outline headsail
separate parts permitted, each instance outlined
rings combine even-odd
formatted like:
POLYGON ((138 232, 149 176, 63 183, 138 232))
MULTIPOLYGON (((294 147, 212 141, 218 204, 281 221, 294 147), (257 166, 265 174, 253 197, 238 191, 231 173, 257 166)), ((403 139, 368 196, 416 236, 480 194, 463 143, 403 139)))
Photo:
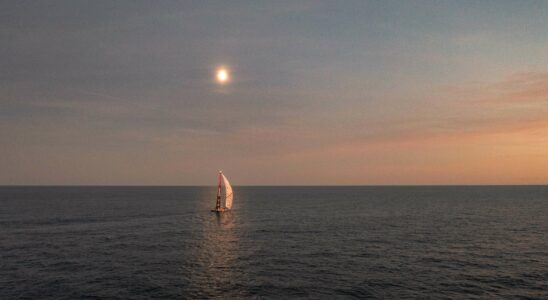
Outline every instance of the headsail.
POLYGON ((225 189, 225 203, 224 207, 230 209, 232 208, 233 199, 233 195, 232 188, 227 178, 222 173, 222 177, 225 189))

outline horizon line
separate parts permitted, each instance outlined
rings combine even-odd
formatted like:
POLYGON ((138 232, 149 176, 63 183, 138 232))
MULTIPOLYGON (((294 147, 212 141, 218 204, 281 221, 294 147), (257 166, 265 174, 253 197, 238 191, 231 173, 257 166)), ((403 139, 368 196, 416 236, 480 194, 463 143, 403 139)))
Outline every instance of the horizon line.
MULTIPOLYGON (((342 184, 341 185, 303 184, 279 185, 231 185, 234 187, 486 187, 509 186, 548 186, 548 183, 535 183, 533 184, 350 184, 346 185, 342 184)), ((6 184, 0 184, 0 188, 7 187, 214 187, 217 185, 152 185, 146 184, 142 185, 134 184, 109 184, 105 185, 99 184, 6 184)))

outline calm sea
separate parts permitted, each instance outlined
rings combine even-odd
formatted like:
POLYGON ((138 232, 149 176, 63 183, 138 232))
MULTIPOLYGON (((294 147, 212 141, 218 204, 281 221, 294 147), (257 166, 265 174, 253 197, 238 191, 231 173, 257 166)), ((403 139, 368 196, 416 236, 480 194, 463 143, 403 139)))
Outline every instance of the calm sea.
POLYGON ((548 299, 548 186, 500 186, 496 187, 235 187, 234 211, 218 216, 210 211, 215 202, 215 187, 0 187, 0 299, 163 298, 384 298, 394 299, 409 298, 529 298, 548 299))

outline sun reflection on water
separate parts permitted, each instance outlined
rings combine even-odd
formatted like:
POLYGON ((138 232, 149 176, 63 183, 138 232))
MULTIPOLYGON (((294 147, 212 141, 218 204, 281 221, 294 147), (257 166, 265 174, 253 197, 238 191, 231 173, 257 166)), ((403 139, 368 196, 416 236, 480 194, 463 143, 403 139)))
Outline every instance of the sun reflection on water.
POLYGON ((195 260, 192 264, 194 267, 191 271, 191 278, 189 290, 193 298, 208 298, 218 296, 219 291, 228 291, 232 288, 234 279, 233 268, 238 258, 237 252, 238 238, 235 232, 236 223, 235 213, 228 211, 220 214, 214 213, 209 211, 210 207, 204 206, 200 208, 203 223, 201 239, 197 245, 195 260))

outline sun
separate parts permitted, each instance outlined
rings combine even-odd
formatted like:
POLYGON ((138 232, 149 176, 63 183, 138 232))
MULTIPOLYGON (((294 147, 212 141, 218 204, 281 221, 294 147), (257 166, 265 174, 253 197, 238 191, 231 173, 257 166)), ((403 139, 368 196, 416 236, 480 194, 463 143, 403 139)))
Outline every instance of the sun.
POLYGON ((228 82, 229 80, 229 73, 227 69, 225 68, 219 68, 216 72, 216 78, 219 83, 224 84, 228 82))

